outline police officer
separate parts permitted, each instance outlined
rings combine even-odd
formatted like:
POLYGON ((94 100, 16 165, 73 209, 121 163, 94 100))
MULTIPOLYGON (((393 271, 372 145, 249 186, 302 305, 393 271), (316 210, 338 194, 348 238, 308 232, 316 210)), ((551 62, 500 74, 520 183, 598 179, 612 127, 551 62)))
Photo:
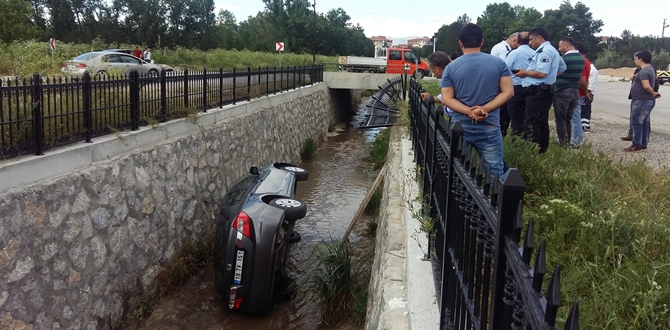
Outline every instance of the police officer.
POLYGON ((526 137, 530 136, 533 142, 537 143, 540 148, 539 152, 544 153, 548 149, 549 141, 548 113, 554 98, 554 86, 558 73, 566 70, 566 65, 558 52, 549 42, 548 32, 542 27, 536 27, 529 31, 529 46, 537 51, 531 60, 530 65, 526 68, 519 68, 516 76, 522 78, 521 85, 525 88, 526 96, 526 108, 524 128, 524 134, 526 137))
MULTIPOLYGON (((507 109, 509 114, 512 134, 522 135, 524 126, 526 106, 526 95, 525 90, 522 86, 522 78, 513 75, 514 96, 507 102, 507 109)), ((512 72, 516 72, 520 68, 528 69, 531 59, 535 56, 535 51, 528 45, 529 41, 529 33, 525 31, 519 33, 517 37, 518 48, 511 51, 507 56, 506 63, 512 72)))

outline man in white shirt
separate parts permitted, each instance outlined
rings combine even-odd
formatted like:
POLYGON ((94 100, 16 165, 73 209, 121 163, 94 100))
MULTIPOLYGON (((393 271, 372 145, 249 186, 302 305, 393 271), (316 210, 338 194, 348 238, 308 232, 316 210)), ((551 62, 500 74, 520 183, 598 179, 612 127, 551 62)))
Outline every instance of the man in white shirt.
MULTIPOLYGON (((518 47, 518 37, 519 33, 517 32, 511 34, 508 38, 493 46, 491 50, 490 54, 498 57, 505 61, 507 56, 510 52, 518 47)), ((510 117, 506 103, 500 107, 500 126, 503 136, 505 135, 510 125, 510 117)))
POLYGON ((148 47, 144 53, 144 60, 147 62, 151 63, 151 48, 148 47))
POLYGON ((514 49, 518 48, 517 36, 518 38, 518 31, 510 35, 507 39, 500 42, 492 47, 490 54, 498 57, 505 60, 508 54, 514 49))
POLYGON ((591 69, 589 77, 588 86, 588 93, 586 97, 585 101, 582 107, 581 118, 581 123, 582 129, 584 133, 590 133, 591 125, 590 127, 591 111, 591 107, 593 100, 596 86, 598 78, 598 72, 594 64, 594 60, 592 55, 589 53, 584 55, 591 64, 591 69))

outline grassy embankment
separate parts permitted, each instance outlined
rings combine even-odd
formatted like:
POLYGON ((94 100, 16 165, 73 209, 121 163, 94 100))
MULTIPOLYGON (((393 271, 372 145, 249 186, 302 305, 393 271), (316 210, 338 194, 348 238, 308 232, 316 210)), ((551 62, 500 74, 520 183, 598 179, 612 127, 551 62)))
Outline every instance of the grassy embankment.
MULTIPOLYGON (((95 41, 89 44, 58 43, 52 60, 50 51, 47 42, 25 41, 8 44, 0 43, 0 75, 17 75, 25 77, 29 76, 36 72, 45 75, 59 74, 62 62, 73 58, 83 53, 101 49, 120 48, 133 49, 135 45, 113 45, 95 41)), ((152 59, 157 63, 166 64, 178 68, 186 68, 200 70, 205 67, 209 69, 223 68, 225 70, 240 69, 279 66, 279 55, 275 53, 215 49, 208 51, 194 50, 179 47, 175 49, 152 49, 152 59)), ((281 53, 282 66, 297 66, 314 64, 312 54, 281 53)), ((328 56, 318 55, 316 59, 317 64, 325 64, 329 70, 336 70, 337 56, 328 56)))
MULTIPOLYGON (((654 171, 642 161, 627 163, 616 161, 586 145, 580 149, 565 149, 553 144, 545 154, 538 154, 535 146, 524 140, 509 136, 504 139, 504 157, 509 166, 518 168, 528 187, 525 199, 524 216, 526 223, 531 216, 535 218, 536 240, 547 239, 547 265, 562 264, 561 280, 562 306, 559 315, 565 317, 572 302, 577 299, 580 304, 580 323, 584 329, 669 329, 670 279, 670 246, 667 242, 670 235, 670 176, 665 172, 654 171)), ((434 95, 438 92, 437 81, 426 81, 423 86, 434 95)))

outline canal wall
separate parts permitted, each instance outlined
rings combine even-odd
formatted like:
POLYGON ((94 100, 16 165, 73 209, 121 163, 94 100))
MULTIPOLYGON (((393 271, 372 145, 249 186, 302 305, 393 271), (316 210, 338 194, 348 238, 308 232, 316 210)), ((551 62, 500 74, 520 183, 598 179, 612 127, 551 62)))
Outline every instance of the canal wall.
POLYGON ((388 171, 384 183, 383 195, 380 207, 375 243, 375 253, 368 290, 368 303, 365 330, 374 330, 439 329, 439 310, 436 299, 434 279, 431 262, 427 260, 427 235, 421 228, 419 217, 421 208, 419 188, 416 178, 417 172, 410 140, 398 130, 393 132, 386 165, 388 171))
POLYGON ((357 99, 349 90, 330 91, 323 82, 311 86, 207 111, 191 118, 183 118, 133 131, 97 138, 91 143, 82 143, 48 151, 45 156, 28 156, 0 163, 0 323, 1 329, 111 329, 136 305, 140 296, 150 290, 159 271, 170 262, 186 241, 199 242, 213 226, 219 203, 228 188, 248 173, 251 164, 262 166, 277 161, 299 162, 302 147, 307 139, 318 140, 341 115, 337 104, 357 99))

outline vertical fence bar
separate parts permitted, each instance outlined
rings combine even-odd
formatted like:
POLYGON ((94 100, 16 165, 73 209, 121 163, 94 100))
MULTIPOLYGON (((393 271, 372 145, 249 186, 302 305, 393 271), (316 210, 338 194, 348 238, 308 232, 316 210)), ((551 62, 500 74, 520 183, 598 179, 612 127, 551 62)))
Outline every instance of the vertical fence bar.
POLYGON ((130 110, 131 124, 132 130, 139 130, 139 74, 137 70, 131 70, 130 75, 130 110))
POLYGON ((293 77, 293 88, 296 89, 297 89, 296 81, 297 69, 297 68, 298 67, 294 66, 293 77))
POLYGON ((202 104, 203 108, 203 112, 206 112, 207 110, 208 105, 207 96, 207 72, 206 68, 203 68, 203 100, 202 104))
POLYGON ((221 67, 219 70, 219 108, 221 108, 223 104, 223 70, 221 67))
POLYGON ((162 117, 162 121, 165 122, 166 121, 168 117, 167 108, 167 99, 166 76, 167 74, 165 70, 161 70, 160 81, 160 99, 161 105, 160 103, 162 117))
POLYGON ((279 88, 280 93, 282 92, 283 82, 283 67, 280 66, 280 90, 279 88))
POLYGON ((188 108, 189 106, 189 101, 188 82, 188 72, 189 74, 188 68, 185 68, 183 77, 184 81, 183 85, 184 87, 184 107, 188 108))
POLYGON ((277 90, 276 85, 277 80, 276 78, 277 68, 278 67, 274 66, 273 79, 273 94, 276 94, 277 90))
POLYGON ((258 66, 258 91, 260 95, 264 95, 261 92, 262 84, 261 86, 262 81, 261 76, 261 66, 258 66))
POLYGON ((44 135, 43 128, 43 117, 41 99, 42 94, 41 81, 41 77, 36 71, 33 75, 32 83, 33 85, 31 98, 32 100, 32 108, 33 116, 34 120, 33 125, 35 148, 35 155, 43 155, 43 139, 44 135))
POLYGON ((251 95, 251 67, 248 67, 247 72, 247 101, 250 101, 251 95))
POLYGON ((92 123, 92 119, 91 96, 92 92, 91 85, 91 78, 89 72, 85 71, 82 79, 83 85, 83 105, 84 117, 86 133, 86 142, 91 144, 92 129, 93 131, 92 123))
POLYGON ((269 66, 266 66, 266 89, 265 94, 268 95, 269 95, 269 66))
POLYGON ((236 82, 237 78, 236 69, 237 68, 233 67, 233 103, 231 104, 235 105, 236 103, 236 82))

